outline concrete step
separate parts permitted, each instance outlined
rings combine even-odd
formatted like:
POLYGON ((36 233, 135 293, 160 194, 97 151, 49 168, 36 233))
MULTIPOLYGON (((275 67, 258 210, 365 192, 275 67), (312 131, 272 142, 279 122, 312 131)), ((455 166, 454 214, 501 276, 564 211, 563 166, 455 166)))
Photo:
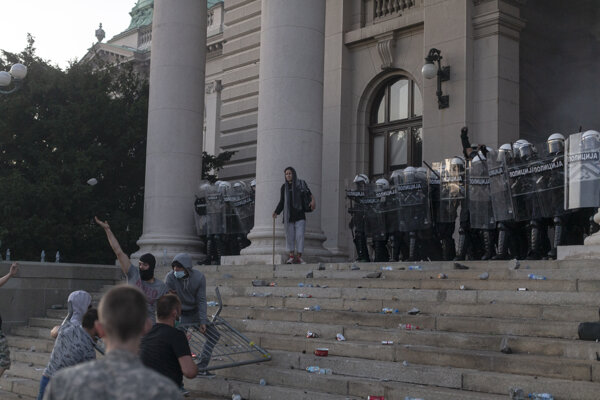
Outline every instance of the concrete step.
POLYGON ((13 335, 7 336, 8 342, 11 349, 18 349, 30 351, 35 352, 46 353, 50 354, 54 346, 54 340, 52 340, 48 334, 48 339, 44 338, 39 338, 23 336, 15 336, 13 331, 13 335))
POLYGON ((39 382, 42 376, 44 370, 46 366, 37 364, 19 361, 12 361, 10 370, 10 376, 17 378, 30 379, 39 382))
POLYGON ((470 333, 576 339, 578 324, 574 322, 544 321, 531 319, 505 318, 491 318, 446 316, 383 314, 370 314, 318 311, 298 312, 285 312, 285 310, 260 310, 255 313, 251 310, 225 307, 221 315, 231 323, 243 332, 276 332, 297 335, 305 334, 307 330, 321 330, 323 336, 334 337, 336 333, 343 333, 354 340, 367 340, 372 331, 365 329, 370 326, 379 329, 398 329, 399 323, 415 325, 421 329, 428 330, 470 333))
POLYGON ((535 355, 515 354, 504 354, 498 351, 494 352, 478 350, 452 349, 438 347, 407 345, 398 345, 396 349, 396 359, 400 359, 414 363, 462 368, 522 375, 539 376, 577 381, 599 381, 600 375, 596 361, 586 361, 535 355))
POLYGON ((11 352, 11 358, 12 360, 28 364, 32 364, 36 366, 41 366, 45 367, 48 363, 50 358, 50 353, 40 352, 33 352, 25 350, 20 350, 16 349, 11 352))
POLYGON ((2 389, 12 393, 18 396, 20 395, 24 398, 37 398, 39 391, 39 377, 37 380, 31 379, 26 378, 14 377, 9 374, 9 369, 0 379, 0 385, 2 389))
POLYGON ((7 400, 34 400, 37 398, 35 397, 26 396, 6 391, 1 389, 1 385, 0 387, 0 399, 7 400))
POLYGON ((22 326, 18 326, 11 329, 11 335, 25 337, 43 339, 51 339, 50 333, 50 329, 46 327, 36 327, 22 326))
POLYGON ((571 305, 598 306, 598 294, 594 292, 517 291, 519 290, 472 290, 468 287, 463 290, 435 290, 401 289, 363 288, 281 287, 235 287, 221 286, 219 289, 223 297, 261 297, 265 296, 282 297, 292 297, 297 298, 299 294, 309 295, 316 299, 355 299, 397 301, 405 302, 409 301, 440 302, 468 304, 487 304, 494 303, 555 305, 553 306, 571 305))
POLYGON ((34 327, 48 328, 50 331, 54 326, 61 325, 63 321, 63 319, 56 318, 40 317, 29 318, 29 326, 34 327))
POLYGON ((508 315, 520 318, 535 318, 568 321, 592 321, 598 318, 598 306, 583 306, 579 305, 561 306, 530 304, 493 303, 487 304, 469 304, 408 300, 389 300, 328 299, 314 298, 303 299, 295 297, 269 297, 223 296, 224 306, 278 308, 284 308, 294 310, 302 310, 306 307, 318 305, 324 310, 335 311, 381 312, 383 307, 398 309, 401 314, 415 307, 423 313, 445 315, 495 317, 504 317, 508 315))
MULTIPOLYGON (((328 393, 341 396, 337 398, 357 398, 364 399, 369 395, 385 395, 385 391, 382 386, 382 379, 369 379, 336 375, 323 375, 311 373, 298 369, 283 368, 276 366, 270 366, 266 364, 227 369, 221 372, 222 376, 240 381, 256 382, 264 378, 269 386, 283 386, 288 385, 296 389, 309 388, 317 388, 328 393)), ((419 385, 404 383, 398 383, 397 389, 403 388, 403 396, 422 396, 428 399, 441 399, 459 398, 465 400, 477 399, 496 400, 504 397, 482 393, 469 393, 464 391, 439 387, 435 388, 429 388, 419 385)), ((405 397, 392 397, 396 399, 405 397)))

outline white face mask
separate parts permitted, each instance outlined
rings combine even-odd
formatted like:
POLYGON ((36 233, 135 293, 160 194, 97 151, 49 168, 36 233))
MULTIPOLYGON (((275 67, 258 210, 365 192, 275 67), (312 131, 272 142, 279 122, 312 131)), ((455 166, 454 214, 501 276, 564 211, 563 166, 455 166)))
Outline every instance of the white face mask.
POLYGON ((185 271, 177 270, 179 271, 174 271, 174 276, 179 279, 183 278, 185 275, 185 271))

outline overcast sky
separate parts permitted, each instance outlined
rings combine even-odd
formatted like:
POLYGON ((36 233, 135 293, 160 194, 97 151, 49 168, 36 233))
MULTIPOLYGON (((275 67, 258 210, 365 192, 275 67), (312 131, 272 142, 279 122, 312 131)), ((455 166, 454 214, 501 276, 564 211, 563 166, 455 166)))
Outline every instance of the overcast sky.
POLYGON ((96 40, 95 31, 101 22, 106 33, 105 41, 129 27, 130 17, 129 13, 137 1, 133 0, 7 0, 2 2, 2 17, 0 23, 0 50, 6 50, 12 52, 21 52, 26 46, 26 34, 31 33, 34 37, 38 56, 57 64, 62 68, 67 66, 69 60, 80 59, 96 40))

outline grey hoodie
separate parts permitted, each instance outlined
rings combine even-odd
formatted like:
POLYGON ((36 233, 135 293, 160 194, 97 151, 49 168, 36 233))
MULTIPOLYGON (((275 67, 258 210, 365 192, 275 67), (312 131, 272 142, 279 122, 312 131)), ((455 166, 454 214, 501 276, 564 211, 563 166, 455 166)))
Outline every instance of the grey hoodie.
POLYGON ((201 324, 208 324, 207 313, 206 288, 206 281, 203 273, 193 269, 191 257, 186 253, 179 253, 174 257, 173 261, 178 261, 186 269, 188 276, 180 279, 176 278, 172 269, 165 277, 165 283, 170 290, 174 290, 182 303, 182 313, 198 310, 198 317, 201 324))

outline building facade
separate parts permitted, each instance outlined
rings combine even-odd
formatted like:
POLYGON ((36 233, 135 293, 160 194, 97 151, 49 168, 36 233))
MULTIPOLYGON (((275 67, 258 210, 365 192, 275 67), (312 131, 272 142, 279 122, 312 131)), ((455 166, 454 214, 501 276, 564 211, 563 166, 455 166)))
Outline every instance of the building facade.
MULTIPOLYGON (((366 173, 372 177, 385 176, 395 169, 460 154, 460 128, 467 125, 472 142, 496 147, 521 137, 536 143, 557 131, 567 135, 580 129, 597 129, 600 124, 598 113, 600 87, 597 76, 600 50, 600 4, 593 0, 567 2, 556 0, 227 0, 207 2, 205 61, 204 87, 185 87, 184 91, 204 91, 205 123, 197 129, 197 145, 212 154, 227 150, 237 152, 219 176, 227 181, 257 176, 256 227, 250 235, 252 245, 243 251, 248 259, 271 254, 272 228, 271 214, 277 202, 285 166, 293 165, 315 193, 319 208, 308 217, 306 256, 318 259, 345 259, 354 254, 344 191, 357 173, 366 173), (424 79, 421 70, 432 48, 439 51, 441 67, 449 67, 448 80, 424 79), (442 107, 445 95, 449 97, 447 107, 442 107)), ((148 9, 155 10, 163 0, 139 0, 132 13, 132 27, 99 47, 100 51, 112 50, 116 56, 145 58, 148 50, 148 9)), ((158 236, 190 237, 194 228, 191 217, 187 228, 158 236)), ((277 224, 275 231, 277 253, 283 253, 283 227, 277 224)), ((142 250, 160 251, 161 243, 142 245, 142 250)), ((195 247, 195 243, 177 244, 174 240, 172 249, 195 247)), ((187 0, 164 6, 185 9, 187 0)), ((168 32, 172 44, 177 44, 177 32, 168 32)), ((199 183, 199 171, 185 181, 199 183)), ((172 218, 172 212, 160 206, 157 211, 172 218)), ((191 204, 195 187, 187 192, 191 204)))

